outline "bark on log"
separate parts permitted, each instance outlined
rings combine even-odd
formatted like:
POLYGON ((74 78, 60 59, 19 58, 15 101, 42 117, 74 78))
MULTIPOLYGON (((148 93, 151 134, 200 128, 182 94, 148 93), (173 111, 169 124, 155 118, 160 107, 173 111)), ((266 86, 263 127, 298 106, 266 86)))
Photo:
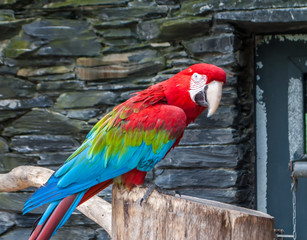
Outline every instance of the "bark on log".
POLYGON ((185 196, 179 198, 166 195, 154 191, 147 201, 140 206, 139 202, 146 190, 143 188, 135 188, 130 192, 116 184, 113 188, 112 209, 113 209, 112 218, 113 240, 134 239, 154 240, 158 239, 179 240, 187 239, 204 240, 272 240, 274 236, 274 221, 273 217, 258 211, 243 208, 227 204, 185 196))
MULTIPOLYGON (((53 171, 49 169, 40 167, 28 166, 20 166, 5 174, 0 174, 0 192, 9 192, 21 190, 30 186, 39 187, 45 183, 49 178, 52 175, 53 171)), ((107 231, 110 236, 112 231, 111 226, 112 208, 111 204, 97 196, 93 197, 78 207, 77 209, 86 216, 91 219, 107 231)))
MULTIPOLYGON (((273 217, 260 212, 217 202, 185 196, 178 198, 158 193, 154 191, 147 201, 143 203, 141 208, 139 203, 146 190, 145 188, 133 188, 130 193, 123 187, 116 185, 113 188, 112 205, 100 198, 96 196, 79 206, 78 210, 101 226, 111 235, 114 240, 125 239, 135 239, 154 240, 158 239, 179 240, 185 239, 206 240, 269 240, 273 239, 274 233, 273 231, 274 221, 273 217)), ((16 191, 31 186, 39 187, 49 178, 53 171, 45 168, 28 166, 21 166, 14 169, 9 173, 5 174, 0 174, 0 191, 16 191)))

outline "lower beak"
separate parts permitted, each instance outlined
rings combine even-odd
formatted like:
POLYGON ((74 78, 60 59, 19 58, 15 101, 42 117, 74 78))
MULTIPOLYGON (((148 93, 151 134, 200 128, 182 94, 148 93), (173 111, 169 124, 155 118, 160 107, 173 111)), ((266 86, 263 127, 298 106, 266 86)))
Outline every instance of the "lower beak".
POLYGON ((195 99, 198 104, 202 106, 208 107, 208 112, 207 117, 211 117, 214 114, 218 107, 221 99, 222 93, 222 89, 223 83, 218 81, 213 81, 204 87, 204 89, 196 94, 195 99))

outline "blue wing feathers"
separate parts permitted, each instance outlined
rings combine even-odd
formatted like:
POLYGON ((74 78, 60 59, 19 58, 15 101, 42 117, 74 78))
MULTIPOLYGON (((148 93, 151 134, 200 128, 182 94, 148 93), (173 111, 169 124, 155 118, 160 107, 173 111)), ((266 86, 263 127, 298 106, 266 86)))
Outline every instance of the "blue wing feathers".
MULTIPOLYGON (((113 131, 113 136, 108 136, 112 131, 107 132, 107 125, 104 123, 94 127, 87 136, 86 140, 82 144, 51 177, 46 184, 37 190, 26 202, 24 208, 24 214, 38 207, 47 203, 51 203, 41 221, 44 222, 61 199, 73 194, 78 193, 75 203, 72 207, 67 216, 65 216, 59 226, 63 225, 88 189, 95 185, 128 172, 136 168, 141 171, 148 171, 152 169, 156 163, 162 159, 175 143, 176 139, 168 139, 169 135, 165 134, 154 136, 146 131, 141 134, 131 134, 127 135, 125 131, 121 133, 119 129, 113 131), (103 141, 108 141, 101 145, 101 149, 98 148, 103 141), (152 143, 147 146, 146 141, 152 143), (132 146, 127 144, 133 141, 132 146), (117 153, 112 149, 117 149, 117 153), (109 139, 104 139, 105 137, 109 137, 109 139), (121 134, 125 135, 120 137, 121 134)), ((186 126, 178 120, 181 124, 177 136, 180 136, 186 126)), ((156 116, 153 110, 153 116, 150 117, 153 122, 156 116)), ((103 120, 108 121, 110 116, 103 120)), ((156 118, 157 125, 160 119, 156 118)), ((137 119, 132 121, 138 121, 137 119)), ((156 131, 159 131, 157 127, 156 131)))

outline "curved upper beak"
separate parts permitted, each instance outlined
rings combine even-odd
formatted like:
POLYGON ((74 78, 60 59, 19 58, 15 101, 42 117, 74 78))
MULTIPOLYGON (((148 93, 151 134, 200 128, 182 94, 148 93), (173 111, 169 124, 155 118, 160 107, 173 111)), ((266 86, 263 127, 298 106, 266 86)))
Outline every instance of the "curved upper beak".
POLYGON ((219 105, 222 95, 222 89, 223 83, 218 81, 213 81, 204 87, 204 89, 196 94, 195 99, 198 104, 202 106, 207 106, 208 108, 208 112, 207 117, 211 117, 216 111, 219 105))
POLYGON ((214 114, 218 107, 220 103, 222 95, 222 89, 223 83, 218 81, 213 81, 208 84, 208 87, 205 93, 206 95, 208 106, 208 112, 207 117, 211 117, 214 114))

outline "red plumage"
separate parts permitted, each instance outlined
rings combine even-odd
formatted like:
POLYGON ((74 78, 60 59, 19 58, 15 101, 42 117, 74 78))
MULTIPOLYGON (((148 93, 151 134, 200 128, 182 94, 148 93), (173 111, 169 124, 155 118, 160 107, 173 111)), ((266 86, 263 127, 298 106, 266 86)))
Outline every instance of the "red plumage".
MULTIPOLYGON (((143 184, 147 172, 173 148, 178 145, 186 126, 197 118, 206 108, 206 100, 204 86, 216 81, 224 84, 226 80, 226 74, 222 69, 212 65, 203 63, 194 65, 182 71, 166 81, 157 84, 137 93, 125 102, 116 107, 92 129, 87 138, 95 141, 92 146, 98 157, 100 153, 120 146, 124 147, 123 142, 116 143, 116 146, 110 142, 106 146, 105 139, 101 136, 106 136, 112 139, 124 139, 124 135, 130 141, 135 141, 130 150, 135 151, 134 147, 139 148, 137 152, 133 152, 132 156, 127 154, 134 165, 130 169, 126 165, 116 165, 117 162, 113 162, 114 166, 120 170, 124 169, 128 169, 125 173, 124 171, 117 177, 108 179, 106 178, 96 185, 90 185, 87 190, 81 189, 80 192, 74 192, 69 196, 65 196, 48 217, 43 224, 39 225, 33 232, 30 239, 47 239, 55 232, 66 212, 71 210, 71 205, 76 206, 81 204, 114 182, 125 184, 130 189, 135 185, 143 184), (191 92, 191 82, 193 77, 198 78, 197 74, 207 81, 201 83, 199 88, 201 95, 196 99, 196 92, 191 92), (147 133, 152 135, 152 130, 156 131, 157 135, 161 137, 165 143, 159 143, 149 140, 150 144, 145 146, 147 133), (140 134, 142 145, 134 144, 140 139, 133 139, 139 135, 135 134, 140 134), (201 98, 205 101, 202 105, 197 103, 201 98), (114 135, 108 135, 111 131, 114 135), (144 153, 144 149, 149 152, 144 153)), ((85 140, 85 144, 80 147, 65 164, 69 165, 71 160, 81 155, 84 150, 90 147, 85 140)), ((95 167, 100 168, 103 164, 102 172, 110 166, 102 160, 95 167)), ((130 164, 121 159, 116 161, 130 166, 130 164)), ((31 200, 26 208, 33 208, 31 200)), ((70 184, 64 185, 65 190, 69 189, 70 184)), ((87 174, 91 176, 92 172, 79 173, 82 174, 87 174)), ((93 179, 99 179, 100 176, 94 175, 93 179)), ((92 159, 82 159, 82 161, 92 161, 92 159)), ((74 170, 75 165, 66 171, 74 170)), ((110 168, 111 174, 114 170, 110 168)), ((107 156, 112 156, 112 152, 107 156)))

